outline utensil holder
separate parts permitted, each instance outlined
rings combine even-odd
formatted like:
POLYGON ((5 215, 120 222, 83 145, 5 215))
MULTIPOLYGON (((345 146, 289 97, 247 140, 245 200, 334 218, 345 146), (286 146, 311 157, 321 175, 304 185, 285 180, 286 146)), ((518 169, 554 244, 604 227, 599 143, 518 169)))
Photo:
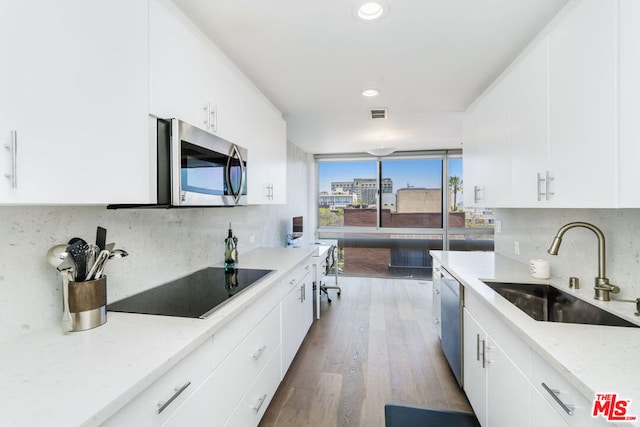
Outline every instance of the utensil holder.
POLYGON ((73 321, 73 326, 72 331, 81 331, 91 329, 100 326, 106 322, 106 276, 99 279, 81 282, 69 282, 69 307, 73 321))

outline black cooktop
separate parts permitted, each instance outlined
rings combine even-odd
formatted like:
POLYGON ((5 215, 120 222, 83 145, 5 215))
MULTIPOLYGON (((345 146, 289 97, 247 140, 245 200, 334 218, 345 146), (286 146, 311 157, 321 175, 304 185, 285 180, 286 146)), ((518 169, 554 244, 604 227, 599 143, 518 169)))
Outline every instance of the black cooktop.
POLYGON ((234 296, 247 289, 257 281, 274 270, 242 269, 234 269, 228 272, 223 268, 210 267, 195 272, 179 279, 134 295, 108 305, 107 311, 148 314, 195 318, 206 318, 234 296))

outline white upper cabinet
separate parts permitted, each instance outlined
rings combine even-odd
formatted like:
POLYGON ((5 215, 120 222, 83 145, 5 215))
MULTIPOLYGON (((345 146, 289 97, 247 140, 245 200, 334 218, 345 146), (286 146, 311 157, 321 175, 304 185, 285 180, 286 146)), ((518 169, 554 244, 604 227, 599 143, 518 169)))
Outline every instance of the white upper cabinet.
POLYGON ((529 52, 513 70, 510 75, 511 109, 511 151, 512 157, 511 184, 512 202, 514 206, 529 207, 539 206, 552 196, 548 194, 546 179, 549 169, 548 108, 548 76, 547 72, 548 60, 548 42, 545 38, 529 52))
POLYGON ((167 118, 177 118, 215 134, 233 143, 248 149, 247 191, 249 204, 286 203, 286 124, 281 114, 203 33, 169 0, 150 0, 150 113, 155 116, 167 118))
POLYGON ((603 208, 616 206, 617 184, 616 174, 617 164, 617 29, 618 1, 585 0, 579 3, 549 34, 549 111, 550 169, 555 179, 550 186, 554 194, 551 200, 552 206, 565 207, 603 208))
MULTIPOLYGON (((618 1, 583 0, 571 2, 488 93, 468 113, 468 127, 474 129, 472 142, 479 145, 475 148, 465 139, 465 166, 472 174, 472 185, 485 181, 483 207, 506 207, 610 208, 620 206, 619 193, 628 206, 640 205, 640 196, 635 196, 631 186, 640 176, 637 168, 624 162, 632 162, 640 152, 634 142, 640 134, 640 127, 630 119, 640 106, 639 88, 636 77, 639 71, 637 15, 619 13, 618 1), (618 43, 620 39, 621 83, 629 88, 618 86, 618 43), (488 137, 483 137, 483 128, 489 129, 488 137), (618 109, 618 89, 620 93, 620 116, 618 109), (510 169, 506 177, 504 168, 507 163, 510 169), (623 23, 620 32, 618 22, 619 15, 623 23), (619 117, 621 138, 617 137, 619 117), (486 100, 503 103, 497 106, 486 100), (501 182, 510 183, 508 190, 501 182), (621 188, 619 182, 626 182, 621 188)), ((626 6, 631 14, 638 6, 630 1, 626 6)), ((467 189, 470 183, 465 174, 467 189)))
POLYGON ((640 3, 636 0, 620 0, 620 53, 619 58, 620 70, 619 75, 620 87, 619 91, 620 105, 620 206, 624 208, 640 208, 640 191, 637 184, 640 180, 640 168, 637 163, 640 158, 640 58, 640 3))
POLYGON ((148 25, 148 7, 145 1, 111 0, 56 0, 46 1, 25 0, 3 2, 0 18, 0 55, 3 59, 0 73, 0 204, 103 204, 147 201, 150 197, 148 114, 148 25), (16 134, 17 148, 15 157, 2 146, 10 143, 12 134, 16 134), (15 186, 3 175, 16 173, 15 186))
POLYGON ((486 207, 493 207, 509 205, 510 191, 511 159, 509 115, 509 94, 508 87, 505 81, 501 81, 476 104, 472 119, 464 133, 469 137, 464 143, 465 158, 463 175, 467 188, 472 187, 466 192, 465 204, 473 206, 486 207), (467 161, 467 156, 471 157, 473 161, 467 161))

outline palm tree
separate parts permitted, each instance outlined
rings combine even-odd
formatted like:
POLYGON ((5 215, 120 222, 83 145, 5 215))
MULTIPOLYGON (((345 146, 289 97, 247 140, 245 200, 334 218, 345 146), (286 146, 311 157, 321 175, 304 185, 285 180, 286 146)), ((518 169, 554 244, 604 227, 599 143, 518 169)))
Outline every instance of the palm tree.
POLYGON ((452 211, 458 210, 457 209, 457 193, 462 190, 462 184, 463 182, 461 178, 457 176, 450 176, 448 182, 450 191, 453 195, 452 211))

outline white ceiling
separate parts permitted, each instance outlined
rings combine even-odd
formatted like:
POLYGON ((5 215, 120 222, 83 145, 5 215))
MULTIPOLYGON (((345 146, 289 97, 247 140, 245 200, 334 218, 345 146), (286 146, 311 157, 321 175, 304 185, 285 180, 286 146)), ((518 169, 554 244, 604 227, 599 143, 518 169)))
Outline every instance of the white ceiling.
POLYGON ((391 10, 381 21, 363 22, 354 18, 353 11, 362 0, 173 0, 283 113, 287 123, 289 141, 310 153, 335 153, 360 152, 383 145, 396 147, 400 150, 460 148, 463 112, 513 60, 568 0, 386 0, 391 10), (378 107, 388 108, 388 119, 371 120, 368 110, 378 107), (380 88, 381 94, 373 99, 363 98, 359 92, 368 87, 380 88))

